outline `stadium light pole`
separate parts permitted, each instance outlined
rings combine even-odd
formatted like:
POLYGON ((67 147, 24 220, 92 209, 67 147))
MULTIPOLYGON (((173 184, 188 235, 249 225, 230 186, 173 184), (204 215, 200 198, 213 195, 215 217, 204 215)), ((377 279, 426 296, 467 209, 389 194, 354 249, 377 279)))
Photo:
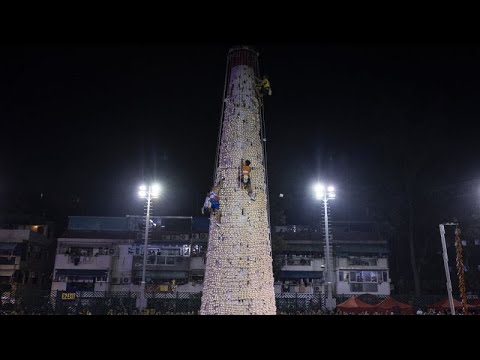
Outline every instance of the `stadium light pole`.
POLYGON ((146 280, 146 268, 147 256, 148 236, 150 216, 150 211, 152 199, 158 198, 160 194, 161 189, 159 184, 153 184, 148 186, 144 185, 140 185, 138 194, 141 199, 146 199, 147 203, 146 212, 145 231, 144 238, 144 248, 142 272, 142 279, 140 287, 140 298, 139 309, 143 311, 146 307, 147 303, 145 292, 146 280))
POLYGON ((336 198, 335 189, 333 186, 329 186, 326 188, 322 183, 317 183, 314 187, 315 194, 316 200, 323 200, 324 210, 325 234, 326 255, 325 257, 326 261, 325 268, 327 283, 327 309, 331 311, 333 308, 332 290, 333 284, 333 270, 330 253, 329 225, 328 220, 328 201, 336 198))

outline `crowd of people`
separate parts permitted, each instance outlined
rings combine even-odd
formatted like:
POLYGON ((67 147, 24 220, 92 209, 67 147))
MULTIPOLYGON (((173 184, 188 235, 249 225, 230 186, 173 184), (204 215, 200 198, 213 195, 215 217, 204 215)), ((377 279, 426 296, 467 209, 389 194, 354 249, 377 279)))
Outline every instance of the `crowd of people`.
MULTIPOLYGON (((0 315, 199 315, 198 309, 177 309, 174 305, 166 306, 159 308, 148 308, 143 311, 140 311, 134 308, 127 308, 123 306, 105 307, 100 308, 92 306, 85 306, 79 307, 71 306, 54 309, 53 306, 49 305, 37 308, 32 308, 16 306, 14 307, 0 307, 0 315)), ((277 315, 383 315, 402 315, 397 311, 369 311, 357 312, 341 311, 337 309, 330 311, 324 309, 314 308, 305 308, 286 307, 277 310, 277 315)), ((423 309, 419 308, 411 315, 450 315, 450 309, 440 310, 431 308, 423 309)), ((462 309, 456 311, 456 315, 463 315, 462 309)), ((476 315, 475 311, 469 311, 467 315, 476 315)))

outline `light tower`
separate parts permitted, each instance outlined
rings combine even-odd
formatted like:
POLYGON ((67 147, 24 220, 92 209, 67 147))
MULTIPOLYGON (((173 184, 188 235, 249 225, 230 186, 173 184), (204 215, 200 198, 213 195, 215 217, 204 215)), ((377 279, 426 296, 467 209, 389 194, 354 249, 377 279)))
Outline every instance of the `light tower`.
POLYGON ((248 47, 237 47, 231 49, 228 54, 222 114, 220 126, 214 181, 218 189, 221 219, 212 215, 211 219, 204 285, 202 297, 201 314, 269 314, 273 316, 276 312, 273 279, 268 202, 268 185, 267 181, 264 130, 262 111, 262 100, 255 90, 256 80, 259 76, 258 53, 248 47), (247 160, 251 161, 251 195, 242 187, 240 176, 243 163, 247 160))
POLYGON ((335 270, 332 261, 332 255, 330 245, 330 233, 329 229, 328 208, 328 201, 335 199, 336 195, 334 186, 329 186, 325 189, 325 185, 319 183, 314 186, 315 195, 317 200, 323 200, 323 214, 324 218, 325 234, 325 261, 326 267, 325 267, 327 291, 326 307, 329 311, 333 310, 334 306, 332 294, 333 282, 334 284, 333 277, 335 270))

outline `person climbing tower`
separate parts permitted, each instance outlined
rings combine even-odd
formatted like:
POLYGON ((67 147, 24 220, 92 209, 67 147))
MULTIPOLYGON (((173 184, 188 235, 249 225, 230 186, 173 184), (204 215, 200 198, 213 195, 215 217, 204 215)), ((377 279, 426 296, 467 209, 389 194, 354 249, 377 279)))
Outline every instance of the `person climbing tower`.
POLYGON ((210 212, 211 210, 210 194, 208 191, 202 208, 201 209, 201 213, 204 214, 206 210, 210 212))
POLYGON ((248 160, 243 161, 245 162, 242 161, 241 174, 241 181, 242 189, 247 189, 247 188, 251 183, 250 174, 251 176, 251 169, 250 164, 252 163, 248 160))
POLYGON ((210 211, 216 218, 216 225, 220 227, 221 219, 221 214, 219 204, 219 199, 218 190, 215 186, 210 193, 209 195, 209 199, 211 206, 210 211))
POLYGON ((250 165, 252 163, 248 160, 245 160, 244 164, 242 161, 241 179, 242 189, 246 189, 249 196, 254 200, 255 198, 252 191, 251 182, 251 171, 252 169, 250 165))
POLYGON ((257 95, 267 95, 267 93, 270 97, 272 94, 271 86, 269 81, 266 75, 264 75, 262 79, 258 81, 256 87, 257 95))
POLYGON ((219 211, 219 197, 217 193, 212 190, 209 194, 209 199, 211 206, 210 208, 213 215, 217 215, 217 214, 219 211))
POLYGON ((214 186, 210 192, 208 192, 204 202, 204 204, 201 210, 202 214, 204 214, 205 210, 208 210, 210 214, 216 216, 216 225, 220 227, 221 217, 221 213, 219 203, 219 194, 223 180, 223 179, 214 186))

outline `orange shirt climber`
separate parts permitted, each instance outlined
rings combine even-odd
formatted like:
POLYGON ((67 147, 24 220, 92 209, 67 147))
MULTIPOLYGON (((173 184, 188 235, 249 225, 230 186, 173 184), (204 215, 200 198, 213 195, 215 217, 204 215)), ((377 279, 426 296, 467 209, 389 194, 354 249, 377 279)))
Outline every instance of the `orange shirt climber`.
POLYGON ((242 167, 242 174, 244 175, 248 175, 246 176, 250 177, 251 169, 250 165, 250 161, 248 160, 246 160, 244 165, 242 167))

